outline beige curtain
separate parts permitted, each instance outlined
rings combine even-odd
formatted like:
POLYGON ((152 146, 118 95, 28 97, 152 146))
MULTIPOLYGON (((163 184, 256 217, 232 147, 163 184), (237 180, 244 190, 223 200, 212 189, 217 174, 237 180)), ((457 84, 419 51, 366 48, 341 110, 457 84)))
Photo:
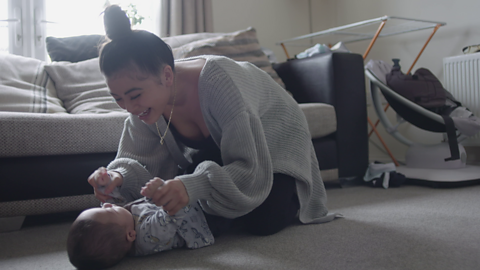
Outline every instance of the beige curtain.
POLYGON ((160 10, 159 23, 159 33, 161 37, 166 37, 192 33, 209 32, 213 32, 213 27, 212 0, 161 0, 159 10, 160 10))

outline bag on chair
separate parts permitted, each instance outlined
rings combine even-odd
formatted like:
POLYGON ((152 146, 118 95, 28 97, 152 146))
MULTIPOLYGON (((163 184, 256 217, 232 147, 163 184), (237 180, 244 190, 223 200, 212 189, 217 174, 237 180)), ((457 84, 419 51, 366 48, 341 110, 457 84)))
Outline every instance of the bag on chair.
POLYGON ((423 68, 418 69, 413 75, 409 74, 404 74, 400 69, 400 67, 397 62, 392 68, 391 72, 386 75, 387 85, 399 94, 415 103, 436 113, 444 115, 449 115, 456 107, 461 106, 461 103, 454 98, 443 86, 439 80, 432 74, 430 70, 423 68))
POLYGON ((449 116, 456 108, 461 106, 461 103, 454 98, 446 89, 444 89, 441 83, 428 69, 422 68, 418 69, 413 75, 403 73, 397 59, 393 59, 394 63, 391 72, 386 75, 387 85, 396 92, 411 101, 425 108, 442 116, 444 120, 445 124, 451 153, 451 157, 446 159, 446 161, 460 159, 459 151, 456 133, 456 128, 453 119, 449 116))

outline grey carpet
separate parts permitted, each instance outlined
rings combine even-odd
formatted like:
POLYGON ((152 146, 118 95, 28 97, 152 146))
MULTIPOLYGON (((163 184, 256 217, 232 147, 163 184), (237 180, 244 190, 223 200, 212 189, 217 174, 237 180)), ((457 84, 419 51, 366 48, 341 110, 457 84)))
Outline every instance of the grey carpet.
MULTIPOLYGON (((213 246, 197 250, 174 250, 146 257, 128 258, 112 269, 315 269, 480 269, 480 186, 446 189, 439 189, 417 186, 405 186, 386 190, 361 186, 354 186, 338 189, 328 189, 330 211, 342 213, 345 217, 326 224, 312 225, 294 225, 275 235, 266 237, 256 237, 233 231, 218 238, 213 246)), ((65 242, 70 220, 46 225, 27 226, 19 231, 0 234, 0 269, 46 269, 50 270, 65 269, 75 269, 69 264, 65 249, 65 242)))

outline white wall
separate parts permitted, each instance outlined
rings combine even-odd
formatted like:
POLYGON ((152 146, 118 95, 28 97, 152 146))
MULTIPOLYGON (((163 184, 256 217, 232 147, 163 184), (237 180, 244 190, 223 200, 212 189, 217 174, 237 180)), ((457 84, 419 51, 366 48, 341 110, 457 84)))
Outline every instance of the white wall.
POLYGON ((285 55, 281 47, 275 44, 278 41, 309 33, 309 9, 308 0, 213 0, 214 32, 232 32, 252 26, 257 30, 257 36, 262 46, 273 50, 279 61, 285 61, 285 55))
MULTIPOLYGON (((297 36, 359 21, 376 18, 386 15, 445 22, 448 24, 440 28, 429 44, 414 68, 423 67, 430 69, 439 79, 443 80, 442 59, 449 56, 462 55, 461 49, 466 45, 480 44, 480 0, 402 0, 280 0, 213 0, 214 28, 216 32, 229 32, 234 31, 252 26, 256 28, 260 44, 273 50, 279 61, 285 61, 285 56, 280 46, 275 45, 276 42, 297 36)), ((402 71, 407 71, 430 34, 432 30, 425 30, 417 32, 379 39, 366 60, 375 59, 389 61, 393 58, 401 58, 402 71)), ((404 135, 414 141, 427 143, 436 142, 442 139, 440 135, 423 131, 405 123, 400 129, 404 135)), ((406 147, 394 139, 384 131, 383 127, 379 126, 382 136, 397 159, 402 160, 406 151, 406 147)), ((371 160, 389 161, 388 156, 376 147, 374 143, 379 144, 378 139, 373 134, 370 146, 370 156, 371 160)), ((351 51, 363 54, 369 43, 364 41, 347 45, 351 51)), ((294 47, 288 48, 291 56, 299 52, 305 48, 294 47)), ((370 105, 368 111, 370 118, 375 121, 377 117, 370 105)), ((394 113, 389 109, 388 114, 394 119, 394 113)))
MULTIPOLYGON (((428 68, 441 80, 443 80, 443 71, 442 58, 464 54, 460 51, 467 45, 480 44, 480 0, 460 0, 456 1, 444 0, 352 0, 321 0, 316 8, 321 9, 321 5, 325 3, 333 6, 333 25, 342 25, 386 15, 445 22, 446 26, 441 26, 426 48, 413 70, 420 67, 428 68)), ((403 72, 407 71, 425 42, 432 31, 430 29, 379 39, 366 60, 373 59, 378 59, 390 62, 392 58, 400 58, 403 72)), ((441 135, 424 131, 405 123, 400 129, 402 134, 414 141, 425 143, 437 142, 441 140, 441 135)), ((381 126, 382 136, 386 141, 389 147, 397 158, 402 160, 407 149, 404 145, 393 139, 381 126)), ((371 143, 370 148, 370 159, 388 161, 388 156, 380 151, 371 143)), ((369 42, 360 42, 348 47, 357 53, 363 53, 369 42)), ((377 119, 375 112, 369 106, 369 117, 373 120, 377 119)), ((314 31, 322 30, 322 26, 315 25, 314 31)), ((393 120, 395 115, 390 108, 389 114, 393 120)), ((378 143, 379 141, 374 135, 371 141, 378 143)))

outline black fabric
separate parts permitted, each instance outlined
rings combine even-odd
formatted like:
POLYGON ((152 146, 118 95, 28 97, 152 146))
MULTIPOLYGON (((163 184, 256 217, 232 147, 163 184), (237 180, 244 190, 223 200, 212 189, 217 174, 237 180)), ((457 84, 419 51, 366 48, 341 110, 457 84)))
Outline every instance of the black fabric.
MULTIPOLYGON (((246 215, 235 220, 235 222, 242 224, 243 229, 251 234, 260 235, 268 235, 276 233, 288 226, 293 222, 300 207, 299 201, 295 191, 296 189, 296 183, 294 178, 290 176, 282 174, 274 174, 273 184, 269 195, 261 205, 246 215)), ((186 174, 192 173, 199 164, 206 160, 213 161, 222 166, 223 164, 220 150, 211 137, 204 140, 201 143, 189 140, 183 137, 173 128, 171 133, 175 134, 177 139, 192 148, 193 144, 199 149, 192 157, 193 162, 185 171, 186 174)), ((215 237, 217 237, 224 232, 231 228, 234 220, 205 213, 206 218, 210 229, 215 237)))
POLYGON ((100 167, 108 165, 115 157, 117 153, 99 153, 97 154, 65 155, 55 156, 0 158, 0 170, 2 173, 2 181, 0 181, 0 202, 49 198, 80 195, 93 194, 93 188, 88 184, 87 180, 91 173, 100 167))
POLYGON ((317 158, 319 164, 320 170, 325 170, 334 169, 338 168, 338 155, 336 137, 337 136, 335 133, 330 135, 312 140, 317 158))
POLYGON ((386 78, 388 86, 404 97, 421 106, 427 108, 435 108, 444 106, 447 98, 446 94, 447 90, 445 90, 440 82, 428 69, 422 68, 415 71, 414 75, 402 73, 400 65, 396 64, 393 67, 390 73, 386 74, 386 78))
MULTIPOLYGON (((440 81, 427 69, 423 68, 418 69, 413 75, 409 74, 403 74, 399 65, 395 65, 390 73, 386 75, 388 86, 397 93, 414 103, 439 115, 449 115, 456 107, 461 105, 442 85, 440 81), (446 105, 447 99, 456 104, 456 106, 446 105)), ((381 90, 388 102, 397 113, 406 121, 422 129, 434 132, 447 132, 446 126, 436 121, 413 110, 383 90, 381 90)))
POLYGON ((59 61, 78 62, 98 57, 99 55, 98 49, 100 44, 102 44, 105 40, 105 36, 101 35, 84 35, 80 36, 76 36, 63 38, 49 37, 46 38, 46 45, 47 51, 52 61, 59 61))
POLYGON ((244 222, 246 231, 252 234, 264 236, 274 234, 282 230, 293 223, 300 208, 299 201, 295 191, 296 189, 296 183, 294 178, 290 176, 282 174, 274 174, 273 185, 269 195, 261 205, 246 215, 240 218, 244 222))
POLYGON ((443 86, 439 80, 432 74, 430 70, 423 68, 418 69, 413 75, 403 73, 397 59, 393 59, 397 61, 390 73, 386 75, 387 82, 389 87, 402 96, 414 103, 424 108, 440 115, 443 119, 445 124, 441 124, 413 110, 397 101, 393 98, 386 96, 387 101, 391 102, 392 107, 402 118, 420 128, 435 132, 445 132, 447 133, 451 157, 444 160, 447 161, 456 160, 460 159, 456 130, 453 119, 448 115, 457 107, 461 105, 443 86), (447 105, 447 100, 451 101, 454 105, 447 105))
MULTIPOLYGON (((389 173, 388 188, 395 187, 399 187, 403 185, 406 181, 406 177, 402 174, 395 171, 390 171, 392 172, 386 172, 389 173)), ((384 188, 383 183, 384 181, 385 173, 382 173, 380 176, 367 183, 370 183, 373 187, 377 187, 384 188)))
POLYGON ((227 231, 235 225, 239 225, 242 230, 254 235, 265 236, 274 234, 282 230, 293 223, 297 218, 297 214, 300 208, 300 204, 295 191, 295 179, 290 176, 282 174, 274 174, 274 178, 272 188, 269 195, 262 204, 251 212, 234 220, 205 213, 206 220, 213 235, 217 237, 227 231))
MULTIPOLYGON (((185 145, 191 148, 196 149, 210 149, 211 151, 208 152, 210 152, 213 150, 215 150, 214 152, 220 151, 219 150, 215 142, 211 136, 205 139, 199 141, 195 140, 192 140, 182 136, 176 129, 173 125, 170 125, 170 130, 176 139, 183 143, 185 145)), ((216 153, 217 156, 220 153, 216 153)), ((168 121, 167 118, 166 121, 168 121)))
MULTIPOLYGON (((364 68, 364 62, 361 54, 349 53, 329 53, 312 56, 308 58, 291 60, 283 63, 272 65, 285 84, 287 90, 291 92, 295 100, 299 103, 325 103, 334 106, 337 120, 337 131, 335 135, 338 170, 340 178, 356 177, 361 178, 365 173, 369 163, 368 152, 368 134, 366 100, 364 68)), ((319 151, 316 150, 320 168, 326 168, 331 165, 323 163, 321 156, 332 154, 319 151)))
POLYGON ((441 115, 445 123, 447 134, 449 146, 451 154, 451 158, 446 158, 445 161, 449 161, 456 160, 460 159, 460 155, 459 151, 458 142, 456 134, 456 129, 454 125, 453 119, 450 117, 445 115, 441 115))
POLYGON ((398 115, 400 115, 404 120, 421 129, 433 132, 446 132, 446 128, 445 125, 438 122, 418 112, 411 109, 411 108, 399 101, 388 93, 380 88, 384 96, 388 103, 398 115))

